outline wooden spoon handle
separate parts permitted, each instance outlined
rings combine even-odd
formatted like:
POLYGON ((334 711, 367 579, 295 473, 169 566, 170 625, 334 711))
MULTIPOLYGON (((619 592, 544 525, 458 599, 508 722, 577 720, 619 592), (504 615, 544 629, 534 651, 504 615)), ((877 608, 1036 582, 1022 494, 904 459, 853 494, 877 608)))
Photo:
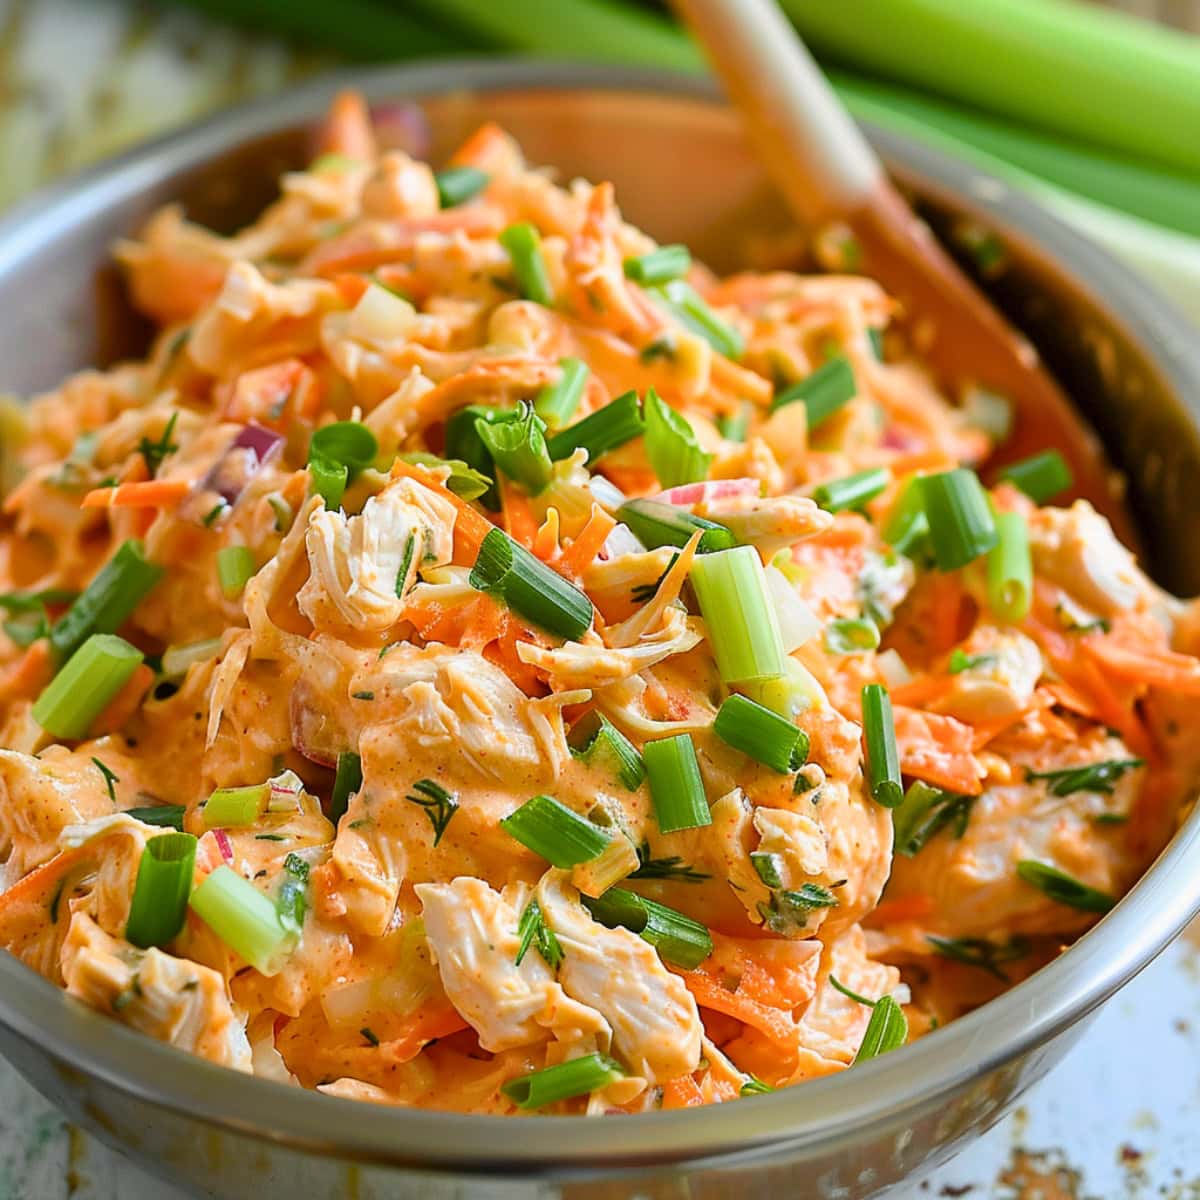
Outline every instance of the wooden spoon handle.
POLYGON ((815 226, 862 207, 883 181, 882 165, 774 0, 672 0, 675 6, 703 47, 730 100, 741 113, 760 159, 796 215, 815 226))

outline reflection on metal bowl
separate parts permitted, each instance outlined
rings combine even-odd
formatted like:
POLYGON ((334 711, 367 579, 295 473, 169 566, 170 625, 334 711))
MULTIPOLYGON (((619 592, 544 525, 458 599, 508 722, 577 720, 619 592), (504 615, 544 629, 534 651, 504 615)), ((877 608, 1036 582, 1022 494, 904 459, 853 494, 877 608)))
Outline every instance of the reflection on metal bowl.
MULTIPOLYGON (((720 1197, 866 1197, 903 1177, 919 1176, 993 1121, 1064 1053, 1091 1011, 1152 958, 1200 906, 1200 814, 1193 814, 1142 882, 1102 923, 1051 965, 986 1007, 901 1051, 859 1068, 745 1103, 636 1117, 495 1119, 364 1105, 245 1077, 155 1043, 75 1003, 7 956, 0 958, 0 1050, 77 1121, 174 1182, 220 1197, 359 1196, 720 1197)), ((898 137, 874 135, 889 166, 941 232, 973 225, 994 232, 1007 248, 1006 270, 981 282, 1034 341, 1101 436, 1129 484, 1129 503, 1146 534, 1152 572, 1176 592, 1200 589, 1200 487, 1200 350, 1184 320, 1131 275, 1004 186, 898 137)), ((435 160, 486 116, 512 129, 534 162, 554 164, 564 174, 613 179, 627 216, 662 241, 684 241, 718 270, 737 266, 753 243, 787 223, 740 135, 736 120, 701 82, 644 72, 512 62, 436 65, 356 73, 351 81, 375 101, 419 103, 435 160)), ((137 349, 145 331, 125 306, 107 259, 109 245, 168 199, 180 199, 193 217, 227 230, 248 219, 272 196, 279 171, 307 161, 310 129, 343 78, 314 84, 146 147, 34 199, 0 223, 0 358, 4 386, 25 391, 50 386, 71 370, 137 349)), ((409 111, 397 109, 402 133, 423 135, 409 111)))

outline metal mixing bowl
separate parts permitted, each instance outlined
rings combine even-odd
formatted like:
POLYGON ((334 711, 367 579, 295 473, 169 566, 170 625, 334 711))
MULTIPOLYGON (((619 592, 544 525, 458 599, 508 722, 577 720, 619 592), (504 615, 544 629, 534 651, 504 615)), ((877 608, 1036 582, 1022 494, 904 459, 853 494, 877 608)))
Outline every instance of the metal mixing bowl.
MULTIPOLYGON (((844 1073, 754 1100, 698 1110, 592 1120, 537 1117, 513 1120, 387 1108, 331 1098, 236 1074, 141 1036, 69 999, 8 956, 0 955, 0 1050, 74 1120, 173 1182, 219 1197, 574 1197, 864 1197, 931 1168, 993 1122, 1074 1043, 1089 1013, 1156 955, 1200 906, 1200 814, 1193 814, 1148 874, 1101 924, 1050 965, 1002 997, 901 1051, 844 1073)), ((522 140, 533 162, 557 164, 564 174, 613 179, 625 214, 661 240, 684 241, 719 270, 736 266, 748 232, 783 227, 783 219, 731 116, 704 83, 646 72, 509 62, 437 65, 358 72, 232 112, 126 156, 41 195, 0 223, 0 385, 21 390, 49 387, 71 370, 136 349, 145 332, 128 312, 106 258, 112 238, 133 231, 158 204, 180 198, 196 218, 227 229, 249 218, 272 196, 279 171, 306 162, 309 130, 336 88, 351 81, 376 101, 420 100, 432 125, 436 157, 485 118, 498 119, 522 140)), ((1143 523, 1155 575, 1176 591, 1200 590, 1200 472, 1200 357, 1194 329, 1131 274, 1000 183, 899 137, 871 133, 893 172, 939 228, 969 219, 1001 236, 1010 267, 986 287, 1041 349, 1128 476, 1132 509, 1143 523)))

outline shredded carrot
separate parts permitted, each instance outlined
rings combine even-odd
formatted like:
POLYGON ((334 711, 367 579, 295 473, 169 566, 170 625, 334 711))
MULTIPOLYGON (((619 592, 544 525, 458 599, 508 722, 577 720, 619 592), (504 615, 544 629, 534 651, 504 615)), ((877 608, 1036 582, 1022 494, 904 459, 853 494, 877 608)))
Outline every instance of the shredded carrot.
POLYGON ((892 703, 913 707, 919 707, 946 697, 955 688, 955 677, 948 675, 927 675, 916 677, 906 683, 890 689, 892 703))
POLYGON ((149 480, 133 483, 124 483, 111 487, 93 489, 84 496, 81 507, 88 508, 117 507, 134 507, 167 508, 175 505, 187 495, 191 485, 186 480, 149 480))
POLYGON ((388 1057, 398 1063, 405 1063, 415 1058, 430 1041, 446 1037, 468 1028, 468 1024, 454 1008, 444 1004, 434 1007, 418 1010, 410 1019, 408 1027, 400 1036, 380 1045, 388 1057))
POLYGON ((454 563, 461 565, 473 565, 477 557, 483 540, 494 526, 480 513, 442 484, 425 468, 396 459, 391 468, 391 478, 406 477, 412 479, 447 499, 455 506, 457 513, 454 530, 454 563))
POLYGON ((302 268, 306 273, 325 278, 333 278, 347 272, 369 271, 408 259, 419 236, 426 233, 461 233, 470 238, 493 237, 501 231, 504 223, 502 214, 496 209, 461 206, 424 217, 398 218, 383 224, 370 233, 352 231, 321 243, 304 260, 302 268))
POLYGON ((578 579, 582 573, 593 561, 617 523, 615 519, 597 505, 593 505, 588 521, 578 536, 563 553, 560 565, 561 572, 570 578, 578 579))
POLYGON ((872 927, 881 927, 891 924, 913 921, 921 921, 933 915, 936 910, 935 902, 931 896, 919 892, 912 895, 882 900, 868 917, 865 922, 872 927))
POLYGON ((234 379, 230 400, 224 405, 223 415, 232 420, 255 423, 285 433, 294 419, 312 420, 319 409, 322 397, 322 388, 314 371, 298 357, 288 357, 268 365, 244 371, 234 379))
POLYGON ((475 130, 451 157, 451 164, 461 166, 472 166, 485 171, 493 171, 498 167, 509 164, 515 155, 515 148, 510 138, 498 124, 488 121, 475 130))
POLYGON ((375 159, 377 148, 369 111, 361 93, 347 89, 338 93, 321 128, 318 143, 319 153, 336 153, 365 163, 375 159))
POLYGON ((51 653, 48 642, 43 638, 32 643, 15 662, 9 665, 0 679, 0 699, 8 701, 19 698, 32 698, 48 683, 52 675, 51 653))
POLYGON ((368 289, 370 282, 364 275, 356 273, 340 273, 333 277, 332 281, 337 289, 339 294, 348 306, 354 306, 368 289))
POLYGON ((1166 649, 1144 648, 1124 643, 1113 636, 1086 636, 1081 643, 1082 650, 1106 670, 1127 679, 1165 690, 1190 695, 1200 695, 1200 660, 1166 649))
POLYGON ((537 534, 538 522, 528 495, 517 485, 499 475, 498 480, 504 525, 506 531, 513 540, 532 551, 537 534))
POLYGON ((687 1074, 668 1081, 663 1085, 662 1110, 670 1110, 701 1106, 705 1103, 701 1090, 691 1074, 687 1074))
MULTIPOLYGON (((66 874, 77 867, 82 867, 95 852, 94 848, 82 846, 60 852, 0 893, 0 945, 7 945, 3 924, 18 917, 18 911, 32 905, 45 912, 47 903, 66 874)), ((64 904, 56 914, 61 918, 69 914, 64 904)))
POLYGON ((119 730, 133 715, 140 705, 145 694, 154 683, 154 671, 149 667, 142 663, 134 671, 127 682, 94 721, 89 733, 93 736, 99 736, 119 730))
POLYGON ((782 1048, 794 1049, 796 1036, 796 1026, 789 1013, 756 1000, 739 990, 731 991, 709 975, 698 971, 678 972, 699 1005, 729 1015, 758 1030, 782 1048))
POLYGON ((977 795, 981 792, 984 772, 972 750, 973 731, 969 725, 948 716, 897 706, 895 710, 896 737, 902 771, 906 774, 939 787, 962 794, 977 795))

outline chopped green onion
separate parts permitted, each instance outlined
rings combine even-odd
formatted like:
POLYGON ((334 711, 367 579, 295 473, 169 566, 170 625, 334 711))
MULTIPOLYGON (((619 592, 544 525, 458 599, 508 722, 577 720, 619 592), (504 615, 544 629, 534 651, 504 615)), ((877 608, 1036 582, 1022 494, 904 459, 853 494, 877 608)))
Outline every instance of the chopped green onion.
POLYGON ((758 553, 753 547, 743 546, 698 556, 691 566, 690 577, 707 629, 722 681, 728 685, 783 676, 787 670, 778 621, 758 553))
POLYGON ((687 970, 694 969, 712 953, 713 945, 709 930, 702 924, 674 909, 643 897, 628 889, 610 888, 600 898, 580 897, 597 921, 609 928, 621 926, 637 934, 657 949, 661 957, 666 961, 687 970))
POLYGON ((526 221, 508 227, 500 233, 498 240, 509 256, 520 293, 523 297, 548 307, 553 305, 554 297, 541 252, 540 234, 534 226, 526 221))
POLYGON ((588 597, 498 528, 493 528, 484 538, 469 577, 469 584, 477 590, 500 598, 516 613, 551 634, 570 640, 578 640, 592 624, 594 609, 588 597))
POLYGON ((193 880, 197 841, 194 836, 184 833, 168 833, 147 839, 140 861, 125 931, 125 940, 141 949, 164 945, 172 940, 182 929, 193 880))
POLYGON ((735 413, 721 413, 717 419, 717 427, 722 437, 733 442, 745 442, 749 431, 754 407, 749 401, 741 401, 735 413))
POLYGON ((49 636, 51 648, 58 663, 65 661, 94 633, 110 634, 117 630, 162 577, 163 568, 146 560, 141 542, 132 539, 123 543, 52 629, 49 636))
POLYGON ((847 357, 842 353, 831 358, 806 377, 776 395, 771 405, 772 412, 795 402, 803 402, 806 410, 807 426, 810 432, 832 416, 856 395, 857 385, 853 369, 847 357))
POLYGON ((433 846, 438 845, 459 806, 454 797, 443 787, 432 779, 424 778, 413 783, 413 788, 417 795, 407 794, 405 800, 423 808, 430 822, 434 835, 433 846))
POLYGON ((653 289, 652 293, 682 326, 705 340, 718 352, 731 359, 739 359, 745 351, 745 342, 740 332, 719 317, 688 282, 677 278, 653 289))
POLYGON ((920 477, 920 482, 935 560, 940 570, 949 571, 965 566, 990 550, 998 541, 997 530, 987 495, 974 472, 965 468, 957 468, 948 472, 920 477))
POLYGON ((1144 765, 1144 760, 1136 758, 1121 760, 1107 760, 1072 767, 1042 771, 1026 769, 1025 781, 1044 780, 1049 782, 1048 790, 1051 795, 1063 797, 1082 791, 1111 795, 1119 779, 1128 771, 1144 765))
POLYGON ((1027 526, 1024 517, 1018 513, 1005 512, 996 514, 994 519, 998 538, 997 544, 987 553, 986 578, 989 607, 999 620, 1009 623, 1018 623, 1029 613, 1033 587, 1033 567, 1027 526))
POLYGON ((528 404, 522 402, 514 418, 502 421, 476 420, 476 431, 497 467, 509 478, 523 485, 532 496, 540 493, 552 479, 553 471, 544 436, 544 423, 528 404))
POLYGON ((756 1076, 750 1075, 748 1079, 742 1083, 739 1089, 739 1097, 745 1097, 762 1094, 769 1094, 777 1090, 756 1076))
POLYGON ((930 532, 924 506, 924 496, 919 477, 913 477, 908 481, 892 509, 882 532, 883 538, 898 553, 914 557, 930 532))
POLYGON ((449 474, 445 481, 445 486, 456 495, 468 501, 483 497, 490 491, 494 491, 494 485, 491 477, 476 470, 463 460, 445 458, 419 451, 409 451, 397 455, 398 460, 409 463, 437 468, 448 468, 449 474))
POLYGON ((191 894, 189 905, 223 942, 263 975, 272 976, 281 969, 284 957, 294 943, 294 935, 281 924, 275 904, 261 891, 226 865, 220 865, 212 871, 191 894))
POLYGON ((560 869, 566 869, 593 860, 605 851, 610 839, 604 832, 550 796, 540 795, 531 798, 499 823, 516 840, 560 869))
POLYGON ((514 965, 520 966, 531 945, 535 945, 539 953, 551 970, 557 970, 564 957, 564 952, 556 936, 546 923, 537 899, 531 899, 520 917, 517 932, 519 939, 519 946, 514 965))
POLYGON ((351 751, 343 751, 337 755, 334 783, 330 798, 329 817, 335 828, 348 809, 350 798, 361 789, 363 781, 361 757, 358 753, 351 751))
POLYGON ((906 1042, 908 1033, 907 1021, 900 1006, 892 996, 886 995, 875 1002, 869 1022, 856 1056, 851 1065, 856 1065, 897 1049, 906 1042))
POLYGON ((816 487, 813 492, 813 498, 820 507, 832 513, 860 508, 886 488, 889 481, 889 472, 884 468, 872 468, 838 479, 828 481, 816 487))
POLYGON ((357 158, 336 152, 328 152, 320 155, 310 163, 308 170, 315 173, 330 172, 337 172, 359 168, 365 165, 363 161, 357 158))
POLYGON ((829 622, 826 628, 824 640, 826 649, 831 653, 839 655, 847 655, 867 652, 876 649, 880 643, 880 632, 874 621, 866 618, 837 618, 829 622))
POLYGON ((997 655, 989 653, 969 655, 959 648, 955 648, 950 655, 948 662, 948 673, 953 675, 978 668, 993 665, 997 660, 997 655))
POLYGON ((624 261, 624 272, 625 276, 644 286, 660 285, 681 278, 687 274, 691 266, 691 257, 688 248, 680 243, 660 247, 636 257, 627 257, 624 261))
POLYGON ((660 830, 664 833, 710 825, 712 819, 692 739, 688 733, 671 736, 644 743, 642 754, 650 789, 652 803, 660 830))
POLYGON ((637 791, 645 777, 645 768, 640 754, 634 745, 602 714, 593 710, 574 725, 568 739, 572 754, 591 767, 604 766, 611 770, 628 791, 637 791))
POLYGON ((702 534, 697 549, 700 554, 732 548, 736 543, 732 532, 724 525, 695 516, 676 506, 661 502, 644 499, 626 501, 615 514, 649 550, 664 546, 684 547, 698 530, 702 534))
POLYGON ((486 445, 477 431, 478 420, 493 422, 511 418, 511 411, 480 405, 469 405, 455 412, 448 418, 445 428, 445 453, 449 459, 459 461, 486 483, 476 495, 489 511, 497 511, 500 506, 498 493, 492 481, 495 473, 494 463, 486 445))
POLYGON ((93 634, 71 657, 39 696, 32 708, 33 719, 49 734, 59 739, 75 739, 85 737, 91 725, 126 683, 143 660, 142 653, 123 639, 111 634, 93 634))
POLYGON ((310 456, 316 455, 330 462, 343 464, 355 471, 360 471, 372 465, 379 453, 377 439, 367 426, 357 421, 345 420, 326 425, 315 431, 311 437, 309 449, 310 456))
POLYGON ((264 784, 233 788, 220 788, 213 791, 202 809, 202 818, 206 828, 228 827, 252 825, 266 810, 271 786, 264 784))
POLYGON ((560 428, 574 415, 582 398, 589 375, 588 365, 578 358, 569 357, 561 360, 559 364, 562 372, 558 381, 541 389, 534 400, 534 408, 540 418, 553 428, 560 428))
POLYGON ((224 596, 231 600, 240 595, 257 568, 253 552, 245 545, 230 545, 217 550, 216 562, 219 585, 224 596))
POLYGON ((434 181, 438 192, 440 207, 444 209, 452 208, 464 203, 480 193, 490 183, 488 174, 477 168, 469 166, 450 166, 434 173, 434 181))
POLYGON ((866 755, 866 773, 871 795, 878 803, 887 808, 895 808, 902 803, 904 796, 901 779, 891 700, 887 691, 881 684, 869 684, 863 687, 861 696, 866 755))
POLYGON ((880 362, 884 362, 884 329, 877 327, 869 327, 867 331, 867 335, 872 354, 876 361, 880 362))
POLYGON ((1023 860, 1017 863, 1017 874, 1026 883, 1037 888, 1054 901, 1079 910, 1094 913, 1106 913, 1116 904, 1116 898, 1087 885, 1051 865, 1032 860, 1023 860))
POLYGON ((1056 450, 1047 450, 1005 467, 999 474, 999 478, 1011 483, 1027 495, 1038 505, 1046 504, 1052 498, 1071 487, 1073 482, 1072 472, 1060 453, 1056 450))
POLYGON ((623 1077, 623 1071, 614 1059, 599 1053, 593 1053, 504 1082, 500 1090, 520 1108, 526 1110, 541 1108, 561 1101, 590 1093, 623 1077))
POLYGON ((170 680, 183 679, 192 664, 208 661, 219 653, 222 643, 222 638, 212 638, 181 646, 169 646, 164 652, 161 659, 161 677, 170 680))
POLYGON ((186 807, 182 805, 156 805, 131 808, 124 811, 126 815, 145 824, 161 827, 167 827, 182 831, 183 822, 186 812, 186 807))
POLYGON ((765 707, 739 694, 733 694, 722 703, 713 725, 713 732, 729 745, 778 772, 785 774, 795 770, 808 758, 809 740, 807 734, 785 718, 765 707))
POLYGON ((684 417, 668 405, 650 387, 644 400, 645 446, 646 456, 662 487, 669 488, 706 479, 713 456, 701 450, 693 429, 684 417))
POLYGON ((567 458, 581 447, 587 450, 589 467, 607 453, 644 434, 645 426, 641 413, 641 406, 636 392, 628 391, 573 425, 553 435, 547 442, 551 459, 557 461, 567 458))
POLYGON ((921 781, 914 781, 908 789, 901 804, 892 810, 894 837, 894 853, 907 857, 913 857, 944 828, 951 827, 957 839, 964 835, 976 797, 960 795, 935 788, 921 781))
POLYGON ((314 491, 323 498, 328 509, 336 509, 340 505, 346 486, 359 472, 372 464, 378 455, 378 443, 373 433, 361 422, 347 420, 332 423, 315 431, 309 441, 308 466, 313 482, 314 491))
POLYGON ((327 509, 332 510, 338 509, 349 481, 349 470, 346 465, 334 463, 322 458, 310 455, 307 466, 312 480, 313 492, 322 498, 327 509))

